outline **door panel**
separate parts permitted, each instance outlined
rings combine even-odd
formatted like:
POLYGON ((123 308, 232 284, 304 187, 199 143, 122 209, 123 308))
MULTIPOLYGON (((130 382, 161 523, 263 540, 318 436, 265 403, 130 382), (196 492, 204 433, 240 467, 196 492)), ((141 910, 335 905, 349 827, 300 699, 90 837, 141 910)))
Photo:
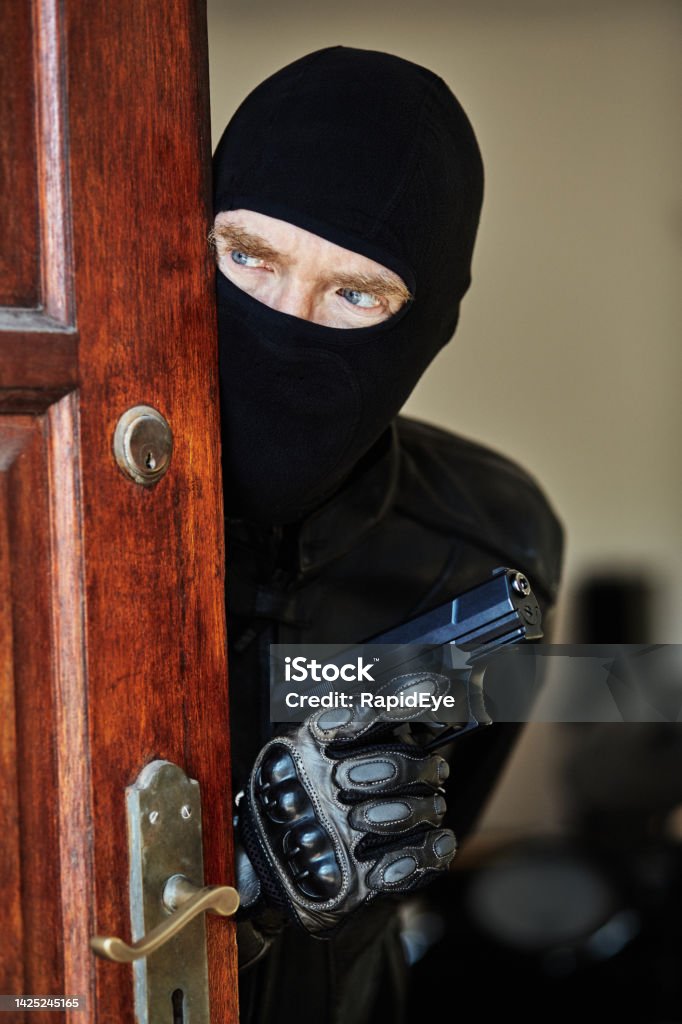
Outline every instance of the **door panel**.
POLYGON ((3 45, 11 58, 0 63, 0 119, 4 138, 0 148, 0 175, 9 195, 13 197, 11 216, 5 202, 0 220, 0 306, 35 306, 40 298, 37 253, 38 218, 37 213, 37 175, 33 120, 34 100, 34 83, 32 75, 32 61, 26 59, 32 47, 31 5, 29 0, 20 0, 16 3, 3 5, 3 31, 5 38, 3 45))
MULTIPOLYGON (((36 0, 11 5, 10 30, 3 37, 2 110, 13 130, 3 133, 1 165, 4 204, 0 264, 16 268, 5 279, 0 315, 0 551, 2 626, 0 638, 0 829, 4 928, 0 932, 0 992, 86 995, 92 1021, 133 1022, 132 968, 94 960, 87 942, 94 932, 130 938, 125 788, 153 758, 174 761, 201 784, 206 884, 232 881, 231 815, 223 573, 224 565, 212 261, 207 246, 210 157, 205 12, 194 0, 92 2, 36 0), (168 473, 150 489, 127 479, 114 460, 111 441, 119 416, 138 403, 154 406, 168 419, 175 444, 168 473)), ((210 915, 207 922, 212 1021, 237 1020, 234 926, 210 915)), ((86 1019, 75 1012, 26 1015, 31 1022, 86 1019)))

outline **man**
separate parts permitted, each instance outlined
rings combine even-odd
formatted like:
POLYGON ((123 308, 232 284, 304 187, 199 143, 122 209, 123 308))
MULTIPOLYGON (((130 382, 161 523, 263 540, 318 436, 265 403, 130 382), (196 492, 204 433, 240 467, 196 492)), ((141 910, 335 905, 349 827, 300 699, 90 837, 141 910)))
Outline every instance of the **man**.
POLYGON ((450 753, 453 798, 446 818, 442 784, 448 772, 442 757, 421 755, 408 738, 317 715, 299 729, 273 738, 268 712, 267 670, 269 643, 350 643, 373 637, 487 578, 493 568, 504 563, 526 571, 546 613, 555 599, 561 559, 561 528, 535 483, 517 466, 487 449, 397 414, 425 368, 454 332, 467 287, 482 195, 482 168, 475 136, 462 109, 443 81, 425 69, 387 54, 336 47, 308 55, 267 79, 244 102, 223 135, 215 156, 215 223, 226 511, 228 516, 228 596, 234 784, 246 793, 240 807, 240 892, 245 910, 240 930, 242 1020, 361 1023, 377 1016, 398 1022, 405 975, 395 917, 395 901, 447 868, 454 852, 453 828, 460 840, 472 826, 511 746, 515 727, 495 725, 450 753), (303 822, 312 845, 292 845, 293 828, 303 822), (398 783, 370 775, 379 763, 398 783), (373 802, 361 790, 371 776, 373 802))

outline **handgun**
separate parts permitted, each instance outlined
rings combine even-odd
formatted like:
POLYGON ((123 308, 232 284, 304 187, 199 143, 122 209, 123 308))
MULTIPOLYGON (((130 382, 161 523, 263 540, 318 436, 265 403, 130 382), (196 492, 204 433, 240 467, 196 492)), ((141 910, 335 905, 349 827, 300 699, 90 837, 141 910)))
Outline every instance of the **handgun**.
POLYGON ((415 658, 415 646, 433 647, 449 645, 450 667, 455 674, 462 674, 462 666, 466 665, 464 691, 468 705, 468 720, 453 726, 446 724, 430 726, 440 730, 437 736, 425 745, 425 749, 434 749, 475 728, 493 722, 486 709, 483 682, 484 674, 493 656, 511 645, 540 640, 543 636, 541 611, 528 579, 522 572, 506 567, 497 567, 490 578, 440 606, 367 641, 367 646, 382 645, 382 674, 385 675, 415 658))
MULTIPOLYGON (((364 700, 362 689, 368 679, 375 685, 385 682, 389 688, 397 675, 430 672, 447 675, 454 700, 442 721, 428 721, 439 733, 427 746, 439 746, 464 733, 491 722, 484 697, 483 678, 492 660, 504 650, 542 638, 541 611, 527 577, 518 570, 502 567, 494 570, 490 578, 435 608, 362 643, 347 645, 306 645, 303 651, 293 645, 270 645, 272 721, 292 721, 287 715, 288 707, 301 708, 301 703, 288 704, 293 683, 306 682, 306 699, 322 701, 343 691, 353 699, 364 700)), ((531 661, 526 660, 525 683, 519 686, 517 677, 512 675, 513 697, 524 693, 531 661)), ((498 690, 492 702, 503 709, 509 702, 509 687, 505 685, 503 694, 498 690)), ((307 707, 339 705, 319 703, 307 707)), ((414 719, 425 723, 425 715, 414 719)))

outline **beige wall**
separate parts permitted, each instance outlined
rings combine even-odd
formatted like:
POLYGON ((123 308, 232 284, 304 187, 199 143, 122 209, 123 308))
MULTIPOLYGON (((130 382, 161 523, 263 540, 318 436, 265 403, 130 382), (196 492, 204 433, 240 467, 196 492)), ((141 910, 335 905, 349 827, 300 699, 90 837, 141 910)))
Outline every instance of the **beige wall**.
MULTIPOLYGON (((305 52, 335 43, 387 50, 429 66, 445 78, 467 109, 478 134, 486 167, 486 196, 471 288, 455 340, 426 374, 405 411, 488 443, 519 459, 541 480, 567 526, 568 549, 565 603, 568 607, 574 582, 587 570, 613 563, 650 569, 659 581, 658 623, 653 640, 682 642, 682 493, 680 478, 682 357, 679 264, 682 217, 679 192, 682 146, 679 124, 681 8, 675 3, 560 0, 513 3, 496 0, 399 2, 350 0, 340 5, 209 0, 209 15, 214 141, 242 97, 266 75, 305 52)), ((524 760, 525 787, 534 786, 546 817, 553 802, 539 780, 536 759, 547 765, 550 746, 544 732, 524 760)), ((509 818, 519 810, 502 792, 496 814, 509 818)), ((570 623, 564 614, 562 638, 570 638, 570 623)))

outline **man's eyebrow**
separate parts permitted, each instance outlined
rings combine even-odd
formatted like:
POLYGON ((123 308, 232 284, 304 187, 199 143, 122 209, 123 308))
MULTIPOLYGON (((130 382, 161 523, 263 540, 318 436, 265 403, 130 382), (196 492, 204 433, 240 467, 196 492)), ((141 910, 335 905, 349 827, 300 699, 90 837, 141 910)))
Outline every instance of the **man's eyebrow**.
POLYGON ((411 294, 403 282, 399 278, 378 273, 356 272, 358 273, 335 275, 334 282, 335 287, 340 288, 368 292, 380 297, 395 298, 405 302, 412 298, 411 294))
MULTIPOLYGON (((221 224, 213 228, 209 234, 209 240, 218 257, 228 250, 243 251, 254 257, 282 263, 288 262, 288 256, 273 248, 263 237, 232 224, 221 224)), ((332 283, 337 289, 347 289, 368 292, 379 297, 394 298, 404 303, 412 298, 408 289, 397 275, 376 273, 359 272, 334 275, 332 283)))
POLYGON ((263 259, 285 261, 286 257, 280 252, 275 249, 264 239, 258 235, 247 231, 235 225, 223 224, 213 228, 209 235, 209 240, 217 254, 222 255, 223 250, 232 250, 243 251, 249 255, 263 259))

